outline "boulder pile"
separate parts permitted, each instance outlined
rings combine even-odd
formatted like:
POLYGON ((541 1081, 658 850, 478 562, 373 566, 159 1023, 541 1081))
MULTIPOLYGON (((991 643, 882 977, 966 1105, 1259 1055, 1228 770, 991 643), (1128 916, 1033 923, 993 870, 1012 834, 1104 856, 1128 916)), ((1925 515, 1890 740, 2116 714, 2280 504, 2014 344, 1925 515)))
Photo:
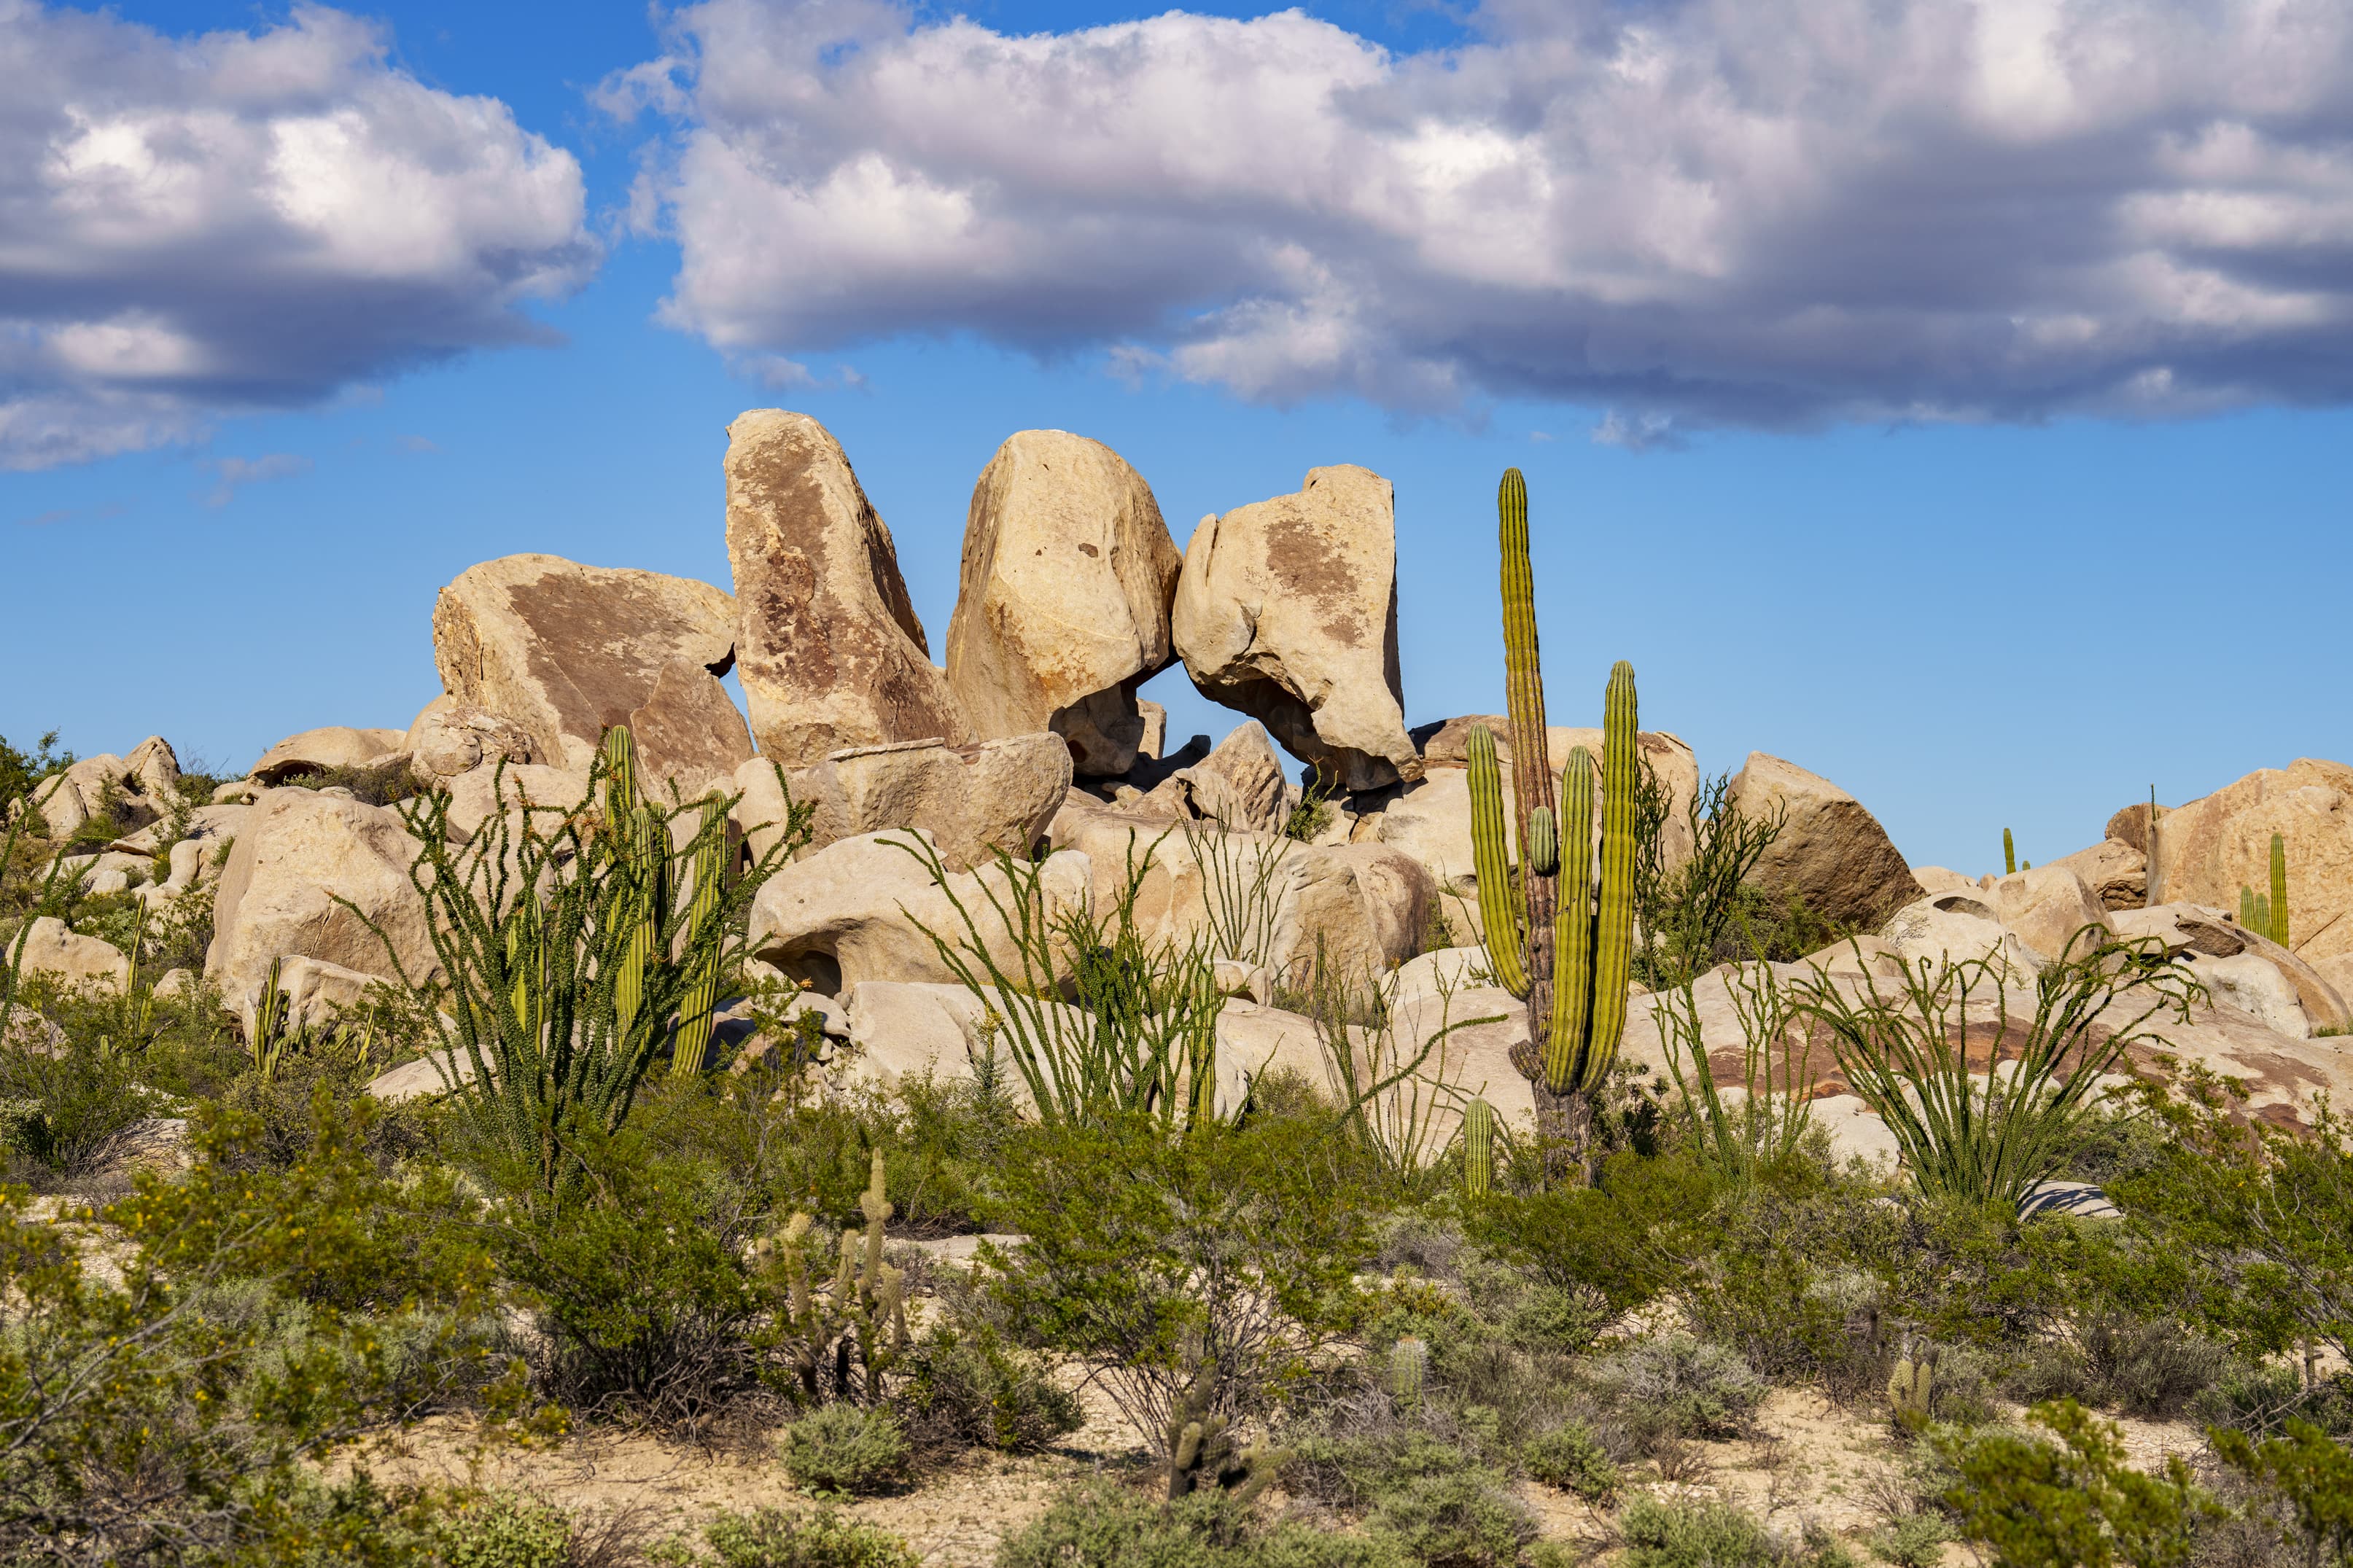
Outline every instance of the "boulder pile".
MULTIPOLYGON (((756 962, 806 986, 847 1071, 888 1080, 927 1065, 955 1075, 989 1016, 943 962, 933 936, 1005 892, 1021 861, 1050 918, 1129 900, 1148 937, 1209 943, 1219 954, 1221 1079, 1230 1093, 1271 1065, 1325 1075, 1327 1053, 1297 1001, 1317 964, 1388 987, 1388 1016, 1401 1034, 1486 1018, 1449 1037, 1430 1072, 1512 1114, 1533 1107, 1510 1053, 1526 1037, 1522 1008, 1483 970, 1466 760, 1474 723, 1496 734, 1509 795, 1509 727, 1500 716, 1461 716, 1408 729, 1398 653, 1395 500, 1388 480, 1360 466, 1311 468, 1299 489, 1202 519, 1180 552, 1145 479, 1105 445, 1059 430, 1011 435, 977 476, 941 665, 911 602, 891 534, 834 436, 806 414, 750 410, 730 425, 723 468, 730 587, 529 553, 476 564, 440 591, 430 626, 443 691, 404 728, 316 728, 281 741, 212 803, 165 823, 180 770, 163 741, 76 763, 31 802, 59 837, 106 811, 130 831, 74 864, 85 886, 162 901, 209 888, 215 933, 206 972, 237 1005, 279 960, 305 1007, 326 1008, 399 968, 420 980, 435 963, 402 814, 331 781, 395 776, 448 794, 450 830, 466 834, 499 811, 579 801, 606 729, 628 723, 649 791, 683 801, 722 792, 752 853, 775 844, 795 803, 814 807, 812 840, 759 894, 751 931, 756 962), (1179 662, 1199 692, 1244 717, 1229 735, 1167 747, 1165 713, 1138 689, 1179 662), (1288 779, 1278 745, 1309 765, 1288 779), (739 679, 749 723, 723 680, 739 679)), ((2205 994, 2168 1036, 2172 1054, 2251 1081, 2259 1115, 2295 1116, 2316 1089, 2352 1097, 2353 766, 2309 760, 2256 773, 2184 806, 2119 811, 2101 842, 2047 865, 1996 878, 1909 865, 1861 801, 1794 763, 1757 752, 1730 782, 1730 801, 1782 826, 1752 879, 1777 909, 1793 900, 1858 936, 1790 967, 1852 988, 1895 983, 1908 964, 1986 957, 2004 978, 2012 1017, 2031 1016, 2034 979, 2088 933, 2154 941, 2185 960, 2205 994), (2240 921, 2240 889, 2268 888, 2275 839, 2288 867, 2284 942, 2240 921)), ((1670 871, 1694 852, 1686 811, 1704 785, 1694 751, 1672 733, 1642 731, 1637 746, 1668 800, 1662 858, 1670 871)), ((1739 971, 1703 978, 1694 1005, 1719 1079, 1737 1081, 1739 971)), ((91 984, 121 984, 121 954, 42 921, 26 963, 91 984)), ((1825 1064, 1816 1093, 1841 1146, 1871 1155, 1891 1143, 1825 1064)), ((1637 997, 1623 1049, 1641 1067, 1663 1070, 1656 998, 1637 997)), ((1551 730, 1548 765, 1602 744, 1598 730, 1551 730)))

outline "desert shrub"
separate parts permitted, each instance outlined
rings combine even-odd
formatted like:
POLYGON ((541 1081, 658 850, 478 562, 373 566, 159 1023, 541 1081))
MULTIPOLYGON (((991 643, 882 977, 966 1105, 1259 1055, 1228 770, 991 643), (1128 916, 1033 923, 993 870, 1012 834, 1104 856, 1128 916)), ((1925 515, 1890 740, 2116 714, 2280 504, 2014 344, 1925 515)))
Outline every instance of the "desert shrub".
POLYGON ((999 1275, 993 1289, 1011 1321, 1036 1343, 1088 1358, 1124 1412, 1155 1442, 1164 1443, 1180 1394, 1198 1376, 1205 1379, 1213 1411, 1234 1417, 1283 1404, 1310 1373, 1314 1357, 1356 1320, 1363 1303, 1351 1276, 1372 1251, 1372 1219, 1362 1189, 1335 1177, 1335 1137, 1327 1122, 1258 1120, 1238 1131, 1182 1134, 1140 1116, 1100 1125, 1033 1130, 1008 1145, 996 1219, 1028 1238, 1017 1253, 983 1255, 999 1275))
POLYGON ((1593 1363, 1589 1376, 1597 1388, 1622 1415, 1651 1424, 1667 1436, 1683 1437, 1729 1438, 1741 1433, 1770 1386, 1736 1350, 1684 1333, 1668 1333, 1634 1342, 1593 1363))
POLYGON ((1573 1494, 1592 1503, 1605 1500, 1618 1489, 1619 1470, 1602 1444, 1584 1424, 1569 1423, 1532 1439, 1523 1447, 1523 1463, 1529 1475, 1539 1482, 1573 1494))
POLYGON ((1493 1474, 1476 1454, 1430 1431, 1393 1426, 1346 1436, 1323 1432, 1289 1436, 1281 1473, 1284 1486, 1295 1494, 1351 1513, 1362 1513, 1390 1494, 1429 1479, 1493 1474))
POLYGON ((917 1452, 930 1455, 975 1446, 1006 1453, 1037 1452, 1083 1425, 1083 1412, 1077 1396, 1054 1384, 1038 1356, 1004 1342, 990 1325, 963 1331, 945 1326, 929 1332, 913 1347, 902 1368, 904 1381, 896 1401, 905 1415, 909 1439, 917 1452))
POLYGON ((1299 1522, 1261 1523, 1224 1492, 1208 1489, 1164 1505, 1108 1482, 1097 1481, 1064 1492, 1040 1519, 1002 1542, 997 1568, 1407 1568, 1413 1561, 1394 1539, 1380 1535, 1353 1536, 1299 1522))
POLYGON ((56 749, 59 732, 53 730, 41 736, 30 751, 20 749, 0 736, 0 807, 4 807, 32 792, 33 787, 51 775, 63 771, 76 760, 70 750, 60 753, 56 749))
POLYGON ((2112 1310, 2090 1313, 2078 1328, 2078 1341, 2089 1376, 2088 1387, 2099 1402, 2137 1417, 2163 1419, 2173 1417, 2216 1380, 2228 1359, 2222 1346, 2184 1329, 2179 1321, 2136 1319, 2112 1310))
POLYGON ((455 1502, 423 1542, 438 1568, 569 1568, 574 1523, 563 1510, 545 1503, 507 1492, 490 1492, 455 1502))
POLYGON ((1814 1538, 1794 1544, 1778 1540, 1737 1505, 1715 1500, 1673 1501, 1644 1496, 1630 1504, 1619 1518, 1618 1528, 1628 1547, 1620 1560, 1624 1568, 1851 1568, 1853 1559, 1844 1549, 1825 1539, 1814 1538))
POLYGON ((702 1528, 702 1538, 709 1551, 688 1559, 716 1568, 915 1568, 918 1560, 902 1539, 876 1526, 842 1517, 828 1507, 806 1514, 769 1507, 744 1512, 724 1511, 702 1528))
POLYGON ((350 764, 311 769, 284 775, 279 781, 279 786, 317 790, 332 788, 347 789, 357 801, 375 806, 389 806, 406 801, 425 793, 405 757, 388 763, 350 764))
POLYGON ((2163 1470, 2151 1475, 2129 1468, 2118 1430, 2086 1413, 2071 1399, 2035 1406, 2029 1418, 2058 1440, 2005 1431, 1940 1439, 1959 1478, 1945 1500, 1964 1539, 1989 1545, 2005 1568, 2105 1568, 2112 1563, 2153 1568, 2187 1562, 2200 1524, 2219 1515, 2218 1504, 2194 1482, 2179 1456, 2168 1456, 2163 1470))
POLYGON ((1526 1507, 1508 1491, 1504 1476, 1493 1470, 1461 1470, 1447 1474, 1420 1476, 1381 1493, 1366 1522, 1370 1535, 1392 1539, 1415 1561, 1440 1568, 1491 1568, 1517 1563, 1523 1549, 1535 1539, 1538 1531, 1526 1507))
POLYGON ((105 1159, 119 1135, 137 1121, 171 1111, 171 1100, 142 1082, 139 1056, 69 1034, 51 1050, 0 1049, 0 1098, 16 1107, 6 1136, 10 1174, 47 1188, 86 1174, 105 1159))
POLYGON ((2290 1417, 2281 1436, 2256 1443, 2239 1432, 2217 1432, 2211 1435, 2221 1458, 2272 1505, 2256 1512, 2276 1521, 2279 1535, 2299 1545, 2306 1562, 2316 1563, 2353 1562, 2353 1449, 2307 1423, 2290 1417))
POLYGON ((1697 1226, 1711 1205, 1712 1193, 1705 1173, 1688 1157, 1675 1152, 1649 1158, 1630 1151, 1609 1156, 1591 1186, 1516 1194, 1498 1194, 1467 1210, 1465 1231, 1483 1248, 1525 1269, 1556 1289, 1577 1296, 1598 1291, 1614 1314, 1642 1303, 1678 1282, 1686 1271, 1685 1260, 1699 1251, 1697 1226))
POLYGON ((1943 1518, 1936 1513, 1912 1513, 1893 1521, 1873 1534, 1870 1543, 1873 1554, 1897 1568, 1937 1568, 1943 1561, 1943 1544, 1951 1538, 1943 1518))
POLYGON ((837 1403, 796 1418, 786 1433, 783 1454, 785 1468, 795 1483, 819 1491, 870 1495, 889 1489, 905 1480, 912 1456, 907 1436, 895 1413, 885 1408, 865 1408, 837 1403))

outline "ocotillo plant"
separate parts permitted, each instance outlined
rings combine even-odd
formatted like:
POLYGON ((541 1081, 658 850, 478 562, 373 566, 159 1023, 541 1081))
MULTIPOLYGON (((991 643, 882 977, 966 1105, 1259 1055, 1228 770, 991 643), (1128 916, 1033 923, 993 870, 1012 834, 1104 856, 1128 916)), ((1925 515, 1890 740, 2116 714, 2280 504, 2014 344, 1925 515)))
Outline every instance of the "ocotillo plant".
POLYGON ((1482 1098, 1473 1098, 1465 1109, 1463 1126, 1464 1152, 1464 1184, 1466 1195, 1475 1200, 1486 1197, 1491 1190, 1493 1169, 1493 1108, 1482 1098))
POLYGON ((2289 945, 2289 925, 2286 863, 2284 838, 2278 832, 2272 836, 2270 850, 2270 891, 2268 919, 2264 925, 2264 933, 2282 947, 2289 945))
POLYGON ((2005 826, 2002 834, 2005 870, 2005 874, 2013 874, 2019 869, 2011 830, 2005 826))
POLYGON ((1526 1002, 1535 1060, 1522 1067, 1536 1083, 1540 1126, 1548 1138, 1567 1139, 1581 1157, 1590 1123, 1591 1101, 1614 1059, 1624 1028, 1634 925, 1637 784, 1637 705, 1633 669, 1622 660, 1614 666, 1607 687, 1601 778, 1585 747, 1574 749, 1562 776, 1557 808, 1549 763, 1524 480, 1516 468, 1506 471, 1499 489, 1501 582, 1520 872, 1515 888, 1509 862, 1498 757, 1493 734, 1480 725, 1469 736, 1469 779, 1478 889, 1492 966, 1500 983, 1526 1002), (1597 782, 1601 798, 1600 862, 1597 879, 1592 829, 1597 782))

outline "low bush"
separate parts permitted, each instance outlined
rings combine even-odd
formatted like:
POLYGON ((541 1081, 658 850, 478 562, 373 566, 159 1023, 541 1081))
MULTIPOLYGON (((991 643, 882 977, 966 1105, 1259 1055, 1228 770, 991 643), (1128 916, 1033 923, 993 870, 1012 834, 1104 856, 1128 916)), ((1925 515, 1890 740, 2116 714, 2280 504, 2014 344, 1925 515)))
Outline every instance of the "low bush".
POLYGON ((1627 1544, 1620 1568, 1852 1568, 1854 1559, 1842 1546, 1818 1536, 1794 1543, 1778 1539, 1758 1521, 1736 1505, 1715 1500, 1675 1501, 1646 1497, 1634 1500, 1619 1518, 1618 1528, 1627 1544))
POLYGON ((569 1516, 556 1507, 507 1492, 491 1492, 453 1503, 420 1542, 436 1568, 572 1568, 574 1525, 569 1516))
POLYGON ((871 1495, 890 1490, 906 1480, 913 1454, 906 1435, 896 1414, 886 1408, 838 1404, 825 1406, 792 1421, 784 1438, 783 1462, 786 1472, 796 1483, 815 1491, 871 1495))
POLYGON ((706 1552, 665 1553, 681 1564, 696 1563, 713 1568, 915 1568, 918 1559, 901 1538, 875 1526, 842 1517, 828 1508, 808 1514, 763 1508, 748 1512, 723 1512, 702 1530, 706 1552))
POLYGON ((1468 1469, 1417 1477, 1382 1494, 1366 1521, 1369 1536, 1393 1540, 1414 1561, 1439 1568, 1502 1568, 1517 1563, 1524 1548, 1535 1541, 1538 1531, 1527 1509, 1508 1489, 1505 1478, 1494 1471, 1468 1469))
POLYGON ((1265 1524, 1219 1490, 1198 1492, 1172 1503, 1158 1503, 1110 1482, 1098 1481, 1066 1491, 1038 1521, 1006 1539, 999 1550, 996 1568, 1410 1568, 1414 1561, 1396 1540, 1383 1535, 1350 1535, 1293 1521, 1265 1524))
POLYGON ((1054 1384, 1038 1356, 1006 1343, 990 1326, 963 1331, 945 1326, 929 1332, 912 1348, 902 1367, 905 1381, 895 1401, 904 1414, 909 1442, 919 1455, 930 1456, 974 1446, 1008 1454, 1036 1452, 1083 1426, 1083 1411, 1076 1395, 1054 1384))
POLYGON ((1742 1433, 1770 1385, 1736 1351, 1684 1333, 1669 1333, 1637 1342, 1595 1363, 1589 1377, 1622 1419, 1655 1426, 1662 1435, 1679 1437, 1731 1438, 1742 1433))
POLYGON ((1619 1482, 1619 1470, 1603 1445, 1587 1426, 1573 1422, 1538 1436, 1523 1447, 1523 1464, 1531 1477, 1541 1483, 1571 1493, 1589 1502, 1603 1502, 1616 1491, 1619 1482))

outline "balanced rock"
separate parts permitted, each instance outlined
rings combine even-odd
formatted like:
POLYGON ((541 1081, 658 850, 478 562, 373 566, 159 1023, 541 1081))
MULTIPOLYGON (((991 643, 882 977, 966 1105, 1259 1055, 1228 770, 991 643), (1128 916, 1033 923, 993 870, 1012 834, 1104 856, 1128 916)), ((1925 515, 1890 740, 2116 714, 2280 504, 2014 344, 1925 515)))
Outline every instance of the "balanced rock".
POLYGON ((1314 765, 1330 787, 1351 792, 1376 789, 1420 775, 1421 762, 1404 727, 1397 639, 1396 558, 1393 498, 1389 482, 1362 467, 1337 466, 1312 469, 1300 491, 1202 519, 1187 547, 1171 617, 1175 646, 1202 694, 1261 720, 1285 748, 1314 765))
POLYGON ((780 771, 769 758, 749 760, 736 770, 733 787, 742 795, 736 816, 755 856, 766 852, 786 819, 786 798, 814 806, 809 852, 851 837, 893 829, 921 827, 951 869, 965 870, 992 860, 998 850, 1025 858, 1069 794, 1071 775, 1071 752, 1059 736, 1042 732, 953 748, 932 741, 843 750, 809 767, 780 771))
POLYGON ((767 408, 744 413, 731 425, 725 463, 728 546, 737 599, 739 672, 760 754, 786 764, 815 763, 837 750, 917 740, 964 742, 969 731, 942 670, 932 665, 925 636, 907 594, 889 530, 869 501, 839 443, 818 421, 805 415, 767 408))
POLYGON ((1008 437, 982 473, 972 496, 963 549, 959 594, 946 640, 946 679, 976 734, 988 739, 1050 731, 1066 738, 1080 774, 1108 777, 1127 772, 1142 751, 1146 724, 1134 689, 1173 661, 1168 612, 1182 563, 1148 485, 1115 452, 1095 441, 1060 431, 1032 429, 1008 437))
POLYGON ((288 779, 308 773, 367 767, 385 761, 401 749, 406 738, 404 731, 330 726, 313 729, 285 738, 267 750, 249 771, 249 776, 265 785, 273 787, 288 779))
POLYGON ((310 957, 364 974, 392 978, 395 971, 379 930, 414 981, 422 982, 438 973, 424 903, 408 877, 417 849, 397 811, 307 788, 266 792, 243 817, 216 891, 213 941, 206 953, 206 976, 234 997, 260 981, 273 958, 310 957))
POLYGON ((1781 833, 1758 861, 1752 880, 1778 905, 1796 894, 1812 911, 1833 921, 1869 925, 1922 897, 1924 891, 1880 824, 1855 798, 1821 777, 1768 753, 1752 752, 1731 784, 1729 797, 1750 818, 1780 817, 1781 833))
MULTIPOLYGON (((761 887, 754 901, 748 942, 752 956, 833 996, 865 980, 953 982, 958 977, 940 955, 927 929, 957 948, 976 940, 1001 966, 1019 970, 1018 943, 990 906, 992 894, 1011 910, 1016 895, 999 865, 949 876, 943 889, 913 847, 921 829, 902 829, 845 839, 786 866, 761 887), (959 900, 977 929, 967 929, 955 906, 959 900)), ((1056 854, 1018 874, 1039 878, 1040 914, 1050 925, 1086 905, 1092 871, 1083 855, 1056 854)))
POLYGON ((2158 899, 2235 910, 2242 887, 2269 894, 2271 839, 2277 833, 2283 841, 2287 874, 2289 947, 2312 964, 2353 956, 2353 766, 2302 758, 2283 770, 2261 769, 2207 796, 2158 815, 2156 856, 2149 875, 2158 899))
POLYGON ((1127 814, 1167 819, 1213 822, 1230 829, 1271 833, 1282 830, 1292 801, 1280 760, 1263 726, 1253 721, 1236 728, 1208 755, 1171 770, 1150 789, 1117 798, 1120 809, 1127 814))
POLYGON ((403 737, 400 748, 409 755, 412 771, 425 780, 454 778, 490 762, 530 763, 533 760, 530 735, 521 725, 473 704, 463 702, 445 693, 427 705, 403 737))
POLYGON ((684 658, 716 678, 729 670, 735 637, 735 606, 731 595, 711 584, 647 571, 593 567, 545 554, 520 554, 477 564, 441 590, 433 616, 435 656, 446 692, 459 701, 510 720, 527 735, 535 760, 573 770, 590 767, 605 731, 649 701, 671 661, 684 658))

